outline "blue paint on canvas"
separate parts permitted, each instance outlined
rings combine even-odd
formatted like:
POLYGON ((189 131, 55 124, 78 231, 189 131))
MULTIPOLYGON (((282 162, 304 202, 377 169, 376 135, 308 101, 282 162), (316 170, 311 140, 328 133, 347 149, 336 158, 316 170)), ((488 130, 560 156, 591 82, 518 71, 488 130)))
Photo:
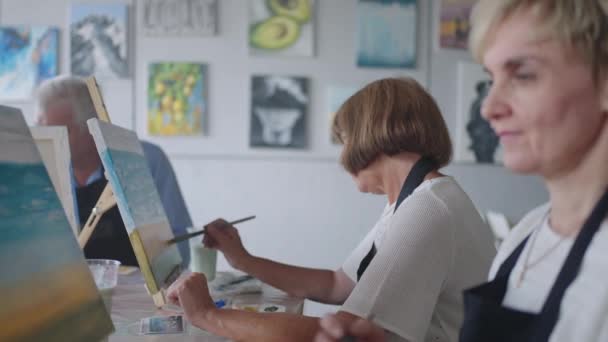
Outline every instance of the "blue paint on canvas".
POLYGON ((42 163, 30 164, 24 164, 5 162, 0 162, 0 215, 0 230, 1 234, 0 245, 0 269, 11 272, 0 272, 0 283, 5 284, 14 282, 16 283, 33 275, 46 272, 72 264, 83 257, 82 253, 77 245, 61 204, 56 194, 46 169, 42 163), (28 258, 19 258, 18 263, 19 267, 15 267, 15 257, 23 252, 28 251, 28 258), (48 257, 50 249, 54 251, 52 259, 48 257), (40 248, 40 243, 44 244, 45 248, 40 248))
POLYGON ((3 294, 3 304, 0 308, 0 321, 12 323, 0 329, 0 341, 99 341, 113 330, 112 323, 90 273, 67 218, 21 112, 15 108, 0 106, 0 152, 0 288, 3 294))
POLYGON ((416 62, 416 28, 417 24, 416 15, 417 9, 416 0, 360 0, 358 6, 358 46, 357 65, 363 67, 403 68, 414 67, 416 62))
POLYGON ((0 27, 0 99, 7 100, 25 100, 30 98, 38 85, 43 81, 57 75, 58 55, 58 29, 46 27, 16 27, 0 27))
POLYGON ((113 184, 120 184, 120 186, 113 186, 113 189, 119 203, 119 209, 128 208, 128 211, 124 210, 120 210, 125 226, 130 234, 137 227, 141 227, 150 224, 167 221, 163 207, 144 155, 115 149, 107 149, 101 153, 101 157, 106 170, 113 184))

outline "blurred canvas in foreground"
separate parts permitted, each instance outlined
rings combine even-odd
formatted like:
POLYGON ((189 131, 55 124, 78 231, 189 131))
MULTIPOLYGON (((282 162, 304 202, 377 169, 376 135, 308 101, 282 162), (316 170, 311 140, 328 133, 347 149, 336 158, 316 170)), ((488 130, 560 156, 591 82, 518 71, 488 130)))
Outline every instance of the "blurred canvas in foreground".
POLYGON ((72 74, 83 77, 94 76, 103 79, 127 78, 129 74, 128 61, 128 25, 127 4, 75 4, 71 6, 70 27, 70 62, 72 74))
POLYGON ((55 189, 61 202, 69 222, 76 237, 78 236, 80 229, 80 224, 78 215, 76 212, 77 205, 75 191, 72 185, 72 171, 71 156, 69 144, 68 131, 65 126, 37 126, 29 128, 37 146, 55 189))
POLYGON ((19 110, 8 107, 0 106, 0 197, 0 275, 0 290, 2 294, 0 341, 98 341, 111 333, 113 326, 66 216, 49 176, 23 117, 19 110))
POLYGON ((59 32, 57 28, 38 26, 31 27, 27 26, 1 26, 0 31, 0 100, 7 101, 22 101, 31 99, 37 87, 41 82, 58 75, 58 40, 59 32))
POLYGON ((207 85, 206 65, 197 63, 153 63, 149 65, 148 98, 148 131, 149 135, 168 136, 199 135, 203 133, 203 121, 207 106, 206 91, 207 85))
POLYGON ((171 284, 181 271, 181 258, 176 244, 166 244, 174 236, 162 204, 139 139, 134 132, 96 119, 88 120, 89 130, 93 136, 109 182, 111 186, 125 227, 148 289, 152 295, 162 295, 161 289, 171 284))
POLYGON ((468 37, 470 29, 470 24, 469 19, 471 11, 477 0, 441 0, 440 19, 439 42, 440 48, 467 49, 468 37))
POLYGON ((357 7, 358 27, 358 40, 357 65, 361 67, 394 68, 414 68, 416 63, 417 21, 417 0, 359 0, 357 7))

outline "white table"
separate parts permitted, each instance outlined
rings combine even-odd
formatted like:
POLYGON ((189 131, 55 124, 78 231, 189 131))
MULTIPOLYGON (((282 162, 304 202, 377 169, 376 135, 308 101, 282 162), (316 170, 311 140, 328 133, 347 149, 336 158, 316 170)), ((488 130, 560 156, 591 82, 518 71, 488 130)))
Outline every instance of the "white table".
MULTIPOLYGON (((155 316, 167 316, 181 314, 178 307, 171 306, 158 310, 147 292, 140 272, 126 276, 119 276, 118 286, 114 290, 112 301, 112 318, 116 331, 109 338, 110 342, 133 341, 175 341, 186 342, 203 341, 207 342, 226 341, 226 339, 216 336, 195 327, 186 322, 186 331, 182 334, 152 335, 141 335, 140 330, 140 319, 155 316)), ((259 304, 268 303, 283 305, 287 312, 302 313, 304 299, 291 297, 267 285, 262 285, 262 293, 235 295, 229 299, 236 303, 259 304)), ((222 275, 221 271, 218 276, 222 275)))

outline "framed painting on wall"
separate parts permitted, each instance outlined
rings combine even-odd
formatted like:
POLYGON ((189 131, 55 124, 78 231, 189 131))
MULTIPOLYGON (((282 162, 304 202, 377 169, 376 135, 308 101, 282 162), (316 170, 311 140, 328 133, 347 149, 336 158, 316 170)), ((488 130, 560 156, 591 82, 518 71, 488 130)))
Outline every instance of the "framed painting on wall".
POLYGON ((249 50, 251 55, 280 56, 295 56, 310 57, 314 56, 314 18, 315 0, 292 0, 288 1, 276 0, 248 0, 249 6, 249 50))
POLYGON ((75 4, 71 6, 70 27, 70 56, 71 74, 83 77, 94 76, 101 79, 127 78, 129 74, 128 59, 128 25, 127 4, 75 4))
POLYGON ((0 200, 0 271, 0 287, 2 291, 2 305, 0 309, 0 319, 3 323, 0 332, 0 341, 99 341, 113 332, 113 325, 87 264, 74 236, 54 187, 21 112, 13 108, 0 106, 0 200))
POLYGON ((170 62, 150 63, 149 68, 148 95, 148 133, 152 135, 167 136, 199 135, 203 133, 203 122, 207 106, 206 92, 207 88, 207 78, 206 65, 198 63, 170 62))
POLYGON ((301 77, 277 76, 252 76, 251 91, 252 96, 251 105, 250 146, 259 147, 275 147, 306 148, 306 117, 310 100, 308 92, 308 79, 301 77))
POLYGON ((417 0, 359 0, 357 8, 358 23, 357 30, 357 66, 362 67, 395 68, 413 68, 416 64, 417 28, 417 0))
POLYGON ((470 24, 469 19, 472 9, 477 1, 478 0, 441 0, 439 38, 439 44, 440 48, 467 49, 469 30, 470 32, 470 24))
POLYGON ((182 36, 186 35, 195 36, 211 36, 216 34, 218 17, 218 0, 143 0, 143 30, 145 35, 152 36, 182 36))
POLYGON ((502 150, 499 143, 499 139, 489 124, 481 115, 481 106, 490 86, 489 77, 480 65, 474 63, 464 62, 460 62, 458 66, 459 87, 458 90, 458 109, 457 132, 455 154, 455 160, 459 161, 483 163, 500 163, 502 160, 502 150))
POLYGON ((0 101, 17 101, 30 100, 36 88, 42 81, 54 77, 58 74, 58 42, 59 30, 56 28, 40 26, 1 26, 0 31, 0 84, 0 101))

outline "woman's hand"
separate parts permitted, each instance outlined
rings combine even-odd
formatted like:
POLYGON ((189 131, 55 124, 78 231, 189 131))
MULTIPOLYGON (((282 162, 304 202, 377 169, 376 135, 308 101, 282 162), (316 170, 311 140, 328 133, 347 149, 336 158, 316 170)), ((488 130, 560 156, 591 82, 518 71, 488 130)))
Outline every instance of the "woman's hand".
POLYGON ((353 320, 349 319, 345 319, 345 317, 338 314, 331 314, 323 317, 320 321, 320 329, 315 338, 314 342, 339 342, 343 341, 372 342, 385 342, 385 334, 383 329, 375 325, 371 322, 361 318, 357 318, 353 320))
POLYGON ((206 324, 210 314, 217 309, 211 297, 210 297, 206 279, 204 275, 200 273, 192 273, 175 281, 170 287, 167 292, 167 297, 171 303, 181 306, 187 319, 193 324, 200 327, 206 324))
POLYGON ((237 229, 232 226, 226 221, 222 219, 218 219, 205 226, 206 231, 203 242, 206 247, 217 249, 221 251, 230 265, 236 269, 242 270, 242 266, 245 260, 251 256, 244 247, 241 240, 237 229))

